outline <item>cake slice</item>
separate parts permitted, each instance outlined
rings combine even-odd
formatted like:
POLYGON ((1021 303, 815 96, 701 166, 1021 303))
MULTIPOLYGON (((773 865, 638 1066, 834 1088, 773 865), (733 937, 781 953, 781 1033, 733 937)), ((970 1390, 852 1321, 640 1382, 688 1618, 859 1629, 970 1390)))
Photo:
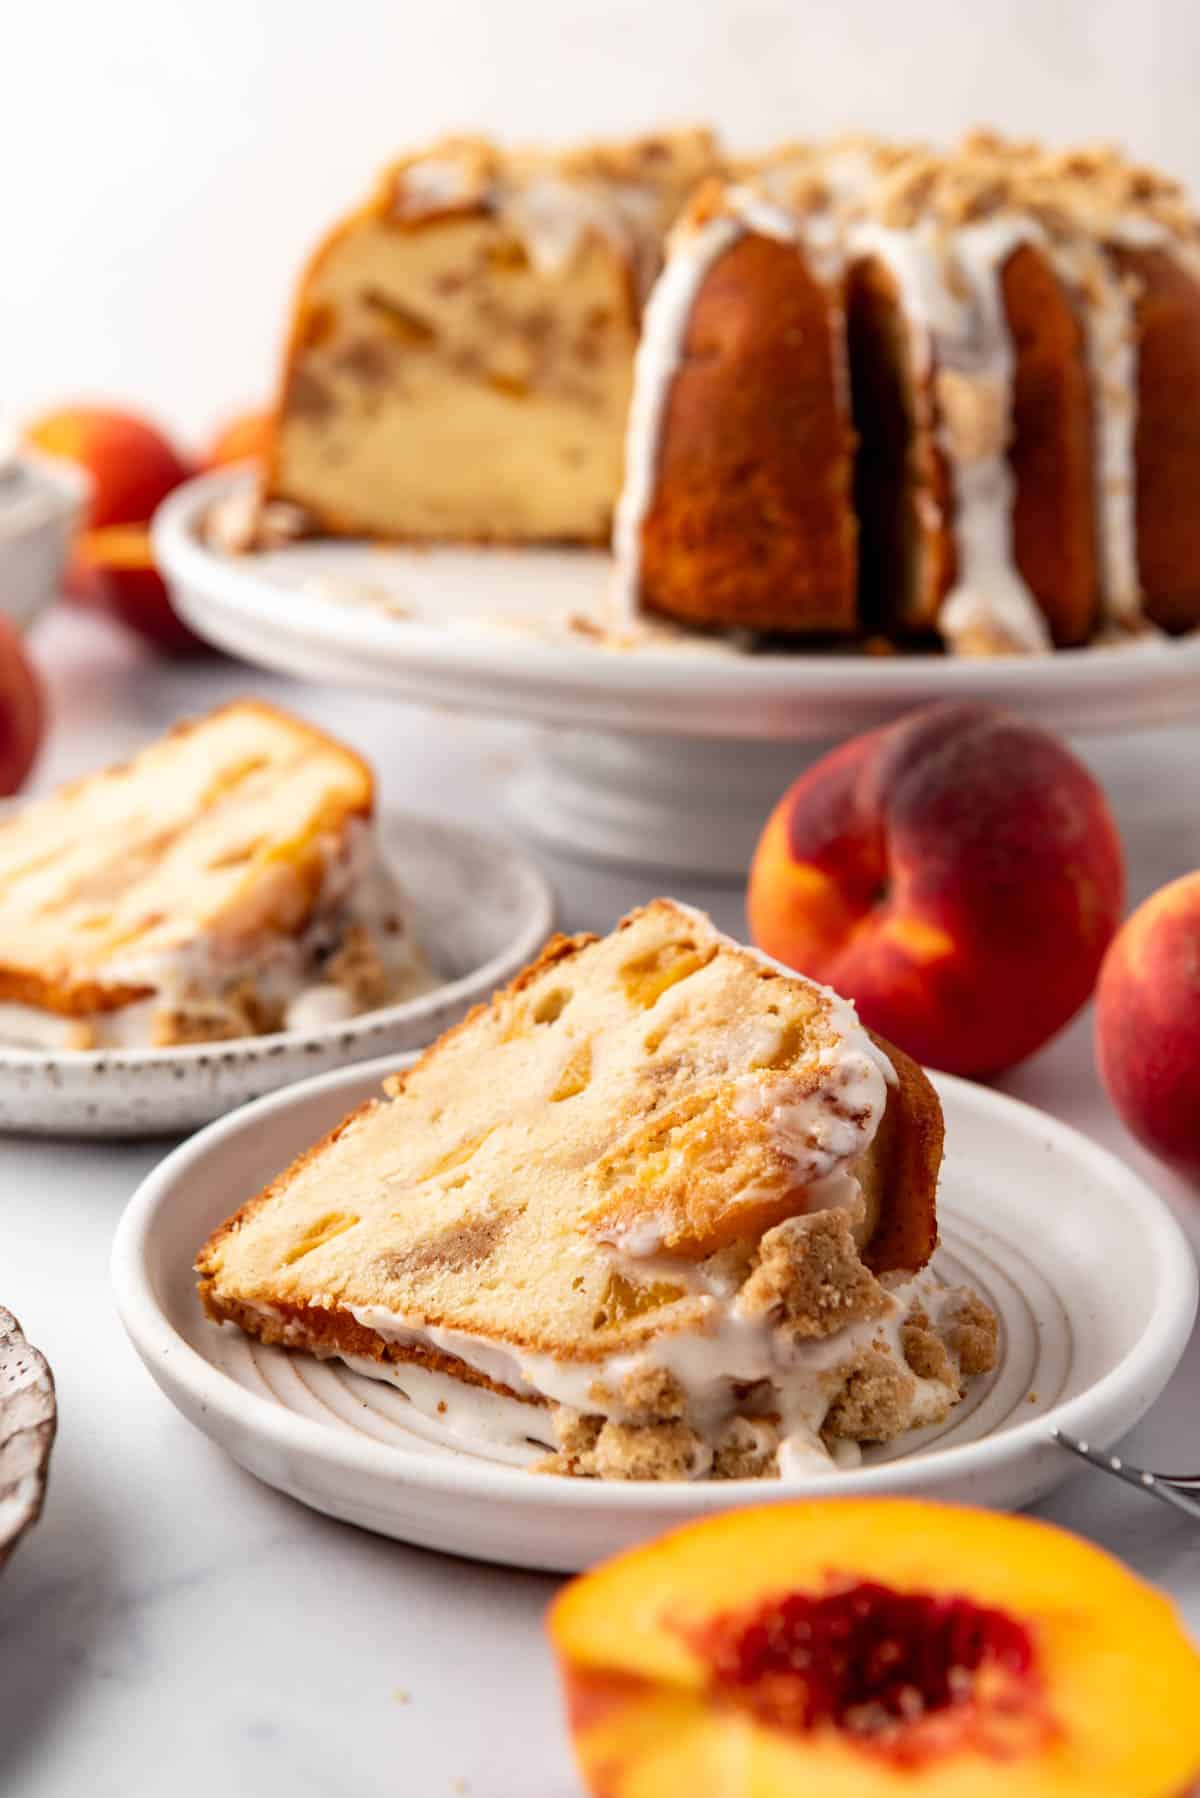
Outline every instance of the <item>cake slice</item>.
POLYGON ((642 298, 660 263, 663 234, 696 179, 714 165, 716 152, 708 132, 694 131, 570 151, 506 153, 481 138, 451 138, 390 167, 370 200, 334 229, 310 260, 297 296, 268 456, 264 495, 269 506, 291 505, 319 532, 393 539, 604 542, 621 478, 623 439, 642 298))
POLYGON ((407 922, 404 896, 378 859, 373 824, 374 782, 361 758, 300 719, 259 701, 241 701, 179 726, 128 762, 72 783, 45 799, 22 805, 0 823, 0 1041, 46 1047, 167 1046, 335 1022, 430 983, 407 922))
POLYGON ((627 917, 608 938, 557 938, 490 1006, 479 1008, 217 1229, 196 1262, 205 1309, 267 1342, 343 1359, 360 1372, 389 1380, 475 1445, 519 1459, 550 1448, 544 1467, 567 1474, 635 1478, 761 1475, 853 1457, 857 1441, 886 1439, 946 1413, 970 1374, 992 1364, 995 1320, 974 1297, 946 1290, 924 1267, 936 1243, 935 1191, 942 1146, 941 1108, 927 1079, 909 1059, 871 1039, 844 1000, 721 936, 702 914, 660 899, 627 917))

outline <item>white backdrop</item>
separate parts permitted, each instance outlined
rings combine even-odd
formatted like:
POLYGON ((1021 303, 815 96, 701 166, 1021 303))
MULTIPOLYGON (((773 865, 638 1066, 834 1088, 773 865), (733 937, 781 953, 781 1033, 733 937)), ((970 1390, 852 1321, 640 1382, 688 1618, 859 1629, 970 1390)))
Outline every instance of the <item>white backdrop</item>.
POLYGON ((1116 138, 1200 186, 1196 90, 1200 63, 1200 4, 1188 0, 704 0, 333 0, 49 0, 9 3, 0 66, 0 412, 17 414, 67 394, 124 397, 195 433, 267 389, 292 276, 313 239, 398 148, 450 128, 482 128, 512 137, 585 135, 712 117, 740 144, 856 126, 938 137, 984 121, 1058 140, 1116 138))

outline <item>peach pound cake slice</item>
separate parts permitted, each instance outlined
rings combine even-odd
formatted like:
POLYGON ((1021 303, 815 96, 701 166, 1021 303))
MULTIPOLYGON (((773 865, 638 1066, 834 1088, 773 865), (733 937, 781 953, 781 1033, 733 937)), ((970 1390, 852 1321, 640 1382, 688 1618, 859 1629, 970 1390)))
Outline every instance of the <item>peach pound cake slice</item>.
POLYGON ((391 1381, 481 1451, 566 1475, 634 1479, 770 1476, 854 1463, 859 1448, 942 1418, 995 1356, 996 1320, 973 1293, 945 1288, 925 1267, 936 1242, 935 1190, 942 1149, 941 1106, 919 1067, 866 1032, 849 1003, 722 937, 703 915, 661 898, 630 915, 607 937, 558 938, 506 989, 447 1034, 218 1229, 197 1259, 203 1305, 266 1342, 344 1359, 354 1370, 391 1381))
POLYGON ((372 772, 357 755, 300 719, 259 701, 239 701, 177 727, 135 757, 15 810, 0 823, 0 1041, 42 1048, 165 1047, 331 1024, 433 984, 407 920, 407 899, 378 856, 372 772))

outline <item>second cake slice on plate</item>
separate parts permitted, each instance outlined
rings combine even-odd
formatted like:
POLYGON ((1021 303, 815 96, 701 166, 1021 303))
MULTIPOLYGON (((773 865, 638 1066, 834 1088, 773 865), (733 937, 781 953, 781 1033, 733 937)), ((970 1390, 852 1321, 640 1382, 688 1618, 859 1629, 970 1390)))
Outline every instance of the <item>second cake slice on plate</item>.
POLYGON ((391 1380, 485 1451, 507 1438, 548 1447, 546 1470, 601 1478, 763 1476, 853 1461, 859 1442, 886 1440, 947 1414, 969 1376, 993 1364, 996 1322, 975 1295, 948 1289, 924 1269, 936 1243, 935 1191, 943 1141, 940 1105, 924 1074, 904 1056, 872 1039, 845 1001, 722 937, 702 914, 661 899, 628 916, 608 938, 556 938, 514 982, 388 1083, 388 1097, 362 1106, 217 1230, 197 1260, 206 1309, 267 1341, 347 1360, 356 1370, 391 1380))
POLYGON ((433 983, 409 927, 407 898, 380 856, 375 823, 373 776, 359 756, 301 719, 261 701, 243 699, 177 726, 132 759, 69 784, 43 799, 17 805, 0 823, 0 1042, 45 1049, 163 1048, 329 1025, 424 990, 433 983))

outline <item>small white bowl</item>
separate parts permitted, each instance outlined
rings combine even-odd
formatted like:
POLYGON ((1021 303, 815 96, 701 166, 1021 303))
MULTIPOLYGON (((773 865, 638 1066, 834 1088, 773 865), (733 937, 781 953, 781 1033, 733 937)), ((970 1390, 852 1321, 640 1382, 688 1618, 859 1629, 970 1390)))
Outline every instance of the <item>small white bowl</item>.
POLYGON ((280 1086, 384 1053, 393 1055, 426 1045, 530 961, 553 929, 555 905, 551 886, 537 867, 508 843, 465 827, 406 814, 388 814, 381 821, 382 846, 412 902, 414 933, 443 984, 416 997, 321 1029, 295 1030, 225 1042, 159 1048, 47 1051, 0 1046, 0 1130, 56 1136, 121 1137, 174 1133, 194 1128, 280 1086))
POLYGON ((88 478, 70 463, 56 459, 24 456, 0 464, 0 612, 23 631, 58 596, 70 546, 87 498, 88 478))
POLYGON ((119 1222, 111 1270, 122 1321, 152 1376, 181 1412, 259 1478, 326 1514, 420 1545, 512 1565, 571 1572, 665 1529, 714 1511, 797 1496, 898 1492, 994 1506, 1018 1506, 1039 1498, 1078 1467, 1050 1438, 1056 1426, 1106 1448, 1135 1423, 1157 1398, 1184 1351, 1196 1311, 1198 1279, 1189 1245, 1164 1203, 1125 1165, 1075 1131, 1017 1100, 948 1076, 933 1075, 945 1111, 949 1149, 941 1183, 942 1272, 979 1288, 1002 1322, 1002 1359, 943 1423, 868 1452, 863 1467, 797 1481, 606 1483, 538 1475, 470 1453, 386 1382, 354 1375, 340 1363, 261 1346, 235 1328, 206 1320, 195 1294, 194 1256, 214 1227, 366 1097, 396 1064, 381 1062, 306 1082, 215 1124, 170 1155, 142 1184, 119 1222))

